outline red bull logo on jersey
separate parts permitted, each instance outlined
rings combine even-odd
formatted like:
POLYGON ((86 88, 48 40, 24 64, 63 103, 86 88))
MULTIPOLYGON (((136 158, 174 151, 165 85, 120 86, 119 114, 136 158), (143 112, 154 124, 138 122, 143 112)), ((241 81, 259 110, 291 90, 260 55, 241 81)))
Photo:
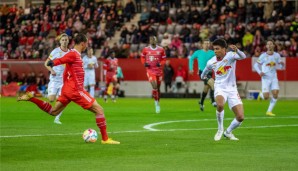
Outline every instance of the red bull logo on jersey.
POLYGON ((266 66, 273 67, 277 64, 275 62, 271 62, 267 64, 266 65, 266 66))
POLYGON ((217 75, 223 75, 227 74, 228 70, 232 68, 231 66, 221 66, 221 68, 220 66, 216 72, 217 75))

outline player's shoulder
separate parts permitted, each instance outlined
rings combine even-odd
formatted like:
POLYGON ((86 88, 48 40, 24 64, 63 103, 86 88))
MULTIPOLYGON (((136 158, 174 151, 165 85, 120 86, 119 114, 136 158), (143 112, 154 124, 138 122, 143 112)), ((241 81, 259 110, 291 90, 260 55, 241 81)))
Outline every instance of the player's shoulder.
POLYGON ((217 62, 216 56, 214 56, 209 60, 208 60, 207 64, 210 65, 217 62))
POLYGON ((279 53, 275 52, 273 54, 274 57, 281 57, 279 53))

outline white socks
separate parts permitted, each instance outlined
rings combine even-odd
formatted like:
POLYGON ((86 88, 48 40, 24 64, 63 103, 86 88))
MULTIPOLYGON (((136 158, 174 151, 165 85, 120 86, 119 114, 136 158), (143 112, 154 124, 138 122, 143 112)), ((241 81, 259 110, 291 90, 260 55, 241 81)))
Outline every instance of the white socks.
POLYGON ((273 109, 277 101, 278 100, 272 97, 270 101, 270 104, 268 108, 267 112, 272 112, 273 109))
POLYGON ((260 92, 259 95, 262 100, 264 100, 264 97, 263 92, 260 92))
POLYGON ((94 86, 90 86, 90 93, 91 97, 94 97, 95 91, 95 87, 94 86))
POLYGON ((234 118, 230 125, 227 129, 227 131, 226 129, 227 133, 230 133, 235 129, 240 126, 242 122, 237 121, 237 120, 238 119, 234 118))
POLYGON ((155 106, 159 106, 159 101, 155 101, 155 106))
POLYGON ((222 130, 223 132, 224 128, 223 124, 224 114, 224 110, 221 112, 216 111, 216 115, 218 124, 218 130, 222 130))
POLYGON ((62 114, 62 110, 55 118, 55 120, 58 120, 59 121, 62 114))

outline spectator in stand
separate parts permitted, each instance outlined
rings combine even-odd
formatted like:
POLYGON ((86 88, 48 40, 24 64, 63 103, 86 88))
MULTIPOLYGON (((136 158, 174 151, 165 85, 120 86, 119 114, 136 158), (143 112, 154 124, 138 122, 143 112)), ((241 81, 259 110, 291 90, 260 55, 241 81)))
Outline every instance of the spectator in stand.
POLYGON ((259 57, 260 56, 262 52, 260 46, 257 46, 254 51, 254 53, 252 57, 259 57))
POLYGON ((133 2, 131 1, 133 0, 127 0, 126 7, 125 5, 124 12, 126 20, 127 21, 129 22, 133 17, 135 13, 135 7, 133 2))
POLYGON ((107 40, 104 44, 104 46, 101 53, 101 58, 106 58, 110 55, 111 51, 108 43, 107 40))
POLYGON ((253 42, 253 46, 254 50, 257 46, 262 46, 264 42, 264 37, 262 35, 260 30, 256 30, 255 34, 254 35, 253 42))
POLYGON ((298 47, 297 42, 294 38, 290 38, 290 41, 289 54, 290 57, 297 57, 298 55, 298 47))
POLYGON ((179 39, 179 35, 174 35, 174 36, 171 43, 171 49, 174 48, 178 51, 178 54, 181 54, 182 52, 182 46, 183 42, 179 39))
POLYGON ((189 19, 189 23, 191 24, 198 23, 200 20, 200 14, 196 7, 197 6, 192 6, 191 9, 189 19))
POLYGON ((268 2, 264 5, 264 9, 263 13, 264 13, 263 17, 265 21, 267 21, 272 17, 272 13, 274 9, 274 6, 272 0, 268 0, 268 2))
POLYGON ((182 24, 186 23, 187 20, 184 10, 183 11, 180 7, 178 10, 177 8, 176 17, 176 21, 178 24, 182 24))
POLYGON ((159 15, 158 11, 155 7, 151 7, 149 19, 150 21, 150 23, 154 23, 159 22, 159 15))
POLYGON ((174 70, 170 63, 170 62, 169 58, 168 61, 167 59, 164 67, 163 70, 164 77, 165 89, 166 94, 168 91, 168 87, 171 91, 173 77, 174 75, 174 70))
POLYGON ((189 43, 190 41, 190 35, 191 31, 187 26, 186 24, 183 24, 182 28, 179 34, 180 35, 180 39, 184 42, 189 43))
POLYGON ((190 32, 190 43, 195 43, 200 41, 199 32, 198 25, 197 24, 193 24, 191 29, 190 32))
POLYGON ((255 4, 251 1, 253 0, 248 0, 246 4, 245 3, 246 10, 245 8, 246 14, 246 18, 245 22, 248 23, 252 22, 253 20, 254 22, 254 15, 256 8, 255 4))
POLYGON ((251 44, 252 44, 254 37, 249 30, 246 30, 246 32, 242 39, 242 45, 245 47, 251 44))
POLYGON ((148 23, 149 21, 148 22, 150 15, 150 13, 149 13, 147 8, 146 7, 143 9, 143 13, 142 11, 140 18, 139 25, 144 25, 148 23))
POLYGON ((125 43, 128 43, 128 40, 129 32, 126 26, 124 26, 123 25, 122 30, 120 34, 120 38, 119 42, 121 45, 125 43))

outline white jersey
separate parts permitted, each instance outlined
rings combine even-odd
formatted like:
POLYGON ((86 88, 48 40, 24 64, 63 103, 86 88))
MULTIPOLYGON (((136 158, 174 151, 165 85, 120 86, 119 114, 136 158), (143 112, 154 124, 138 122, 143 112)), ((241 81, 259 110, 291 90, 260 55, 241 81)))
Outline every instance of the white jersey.
MULTIPOLYGON (((62 84, 63 82, 63 74, 65 67, 65 65, 57 65, 59 66, 54 66, 53 69, 56 73, 56 76, 54 76, 50 74, 50 81, 58 82, 62 84)), ((70 50, 64 51, 59 47, 55 48, 50 54, 49 59, 53 60, 59 58, 63 57, 65 54, 69 52, 69 51, 70 50)))
POLYGON ((277 53, 275 52, 271 55, 270 55, 266 53, 260 54, 262 55, 258 58, 257 63, 261 65, 261 72, 265 73, 263 74, 265 75, 261 78, 267 79, 270 79, 277 78, 277 71, 276 73, 277 65, 279 65, 281 62, 281 56, 277 53))
POLYGON ((84 56, 83 59, 83 63, 85 74, 95 74, 95 68, 99 67, 98 66, 97 58, 94 56, 93 55, 90 59, 88 56, 84 56), (90 64, 93 64, 94 67, 92 68, 88 68, 89 63, 90 64))
POLYGON ((236 54, 236 52, 228 52, 221 61, 217 60, 216 56, 215 56, 208 61, 206 66, 200 78, 204 78, 209 71, 214 70, 215 76, 215 85, 214 83, 215 88, 227 89, 234 88, 236 89, 236 78, 235 74, 236 64, 236 60, 244 59, 246 56, 242 51, 238 50, 236 54))

